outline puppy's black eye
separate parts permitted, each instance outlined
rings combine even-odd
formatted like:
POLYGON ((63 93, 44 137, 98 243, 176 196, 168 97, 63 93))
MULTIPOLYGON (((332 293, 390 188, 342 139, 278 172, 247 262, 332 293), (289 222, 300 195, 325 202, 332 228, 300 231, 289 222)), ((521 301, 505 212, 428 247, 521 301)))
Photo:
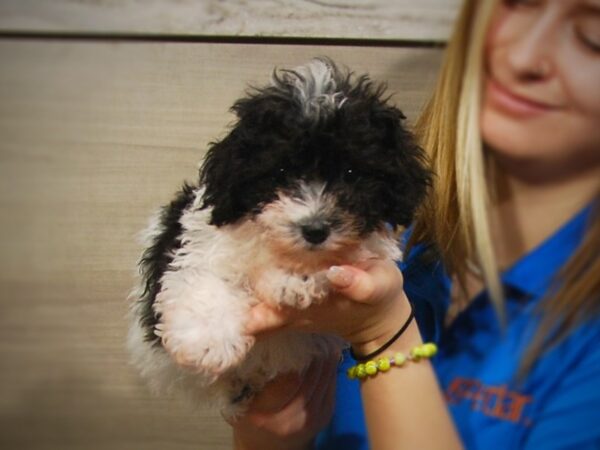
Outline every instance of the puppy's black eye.
POLYGON ((355 169, 351 168, 344 170, 343 177, 343 181, 347 183, 352 183, 356 182, 359 178, 360 177, 360 173, 355 169))
POLYGON ((286 169, 284 168, 278 168, 273 171, 273 175, 272 175, 275 180, 279 182, 283 181, 287 177, 288 173, 286 169))

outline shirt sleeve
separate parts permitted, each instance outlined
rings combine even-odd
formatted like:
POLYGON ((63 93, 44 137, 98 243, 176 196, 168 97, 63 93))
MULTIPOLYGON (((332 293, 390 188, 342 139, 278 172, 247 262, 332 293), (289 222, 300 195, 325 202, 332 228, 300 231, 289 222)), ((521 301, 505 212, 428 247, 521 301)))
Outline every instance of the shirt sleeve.
POLYGON ((404 277, 404 291, 413 305, 419 329, 424 340, 438 343, 443 329, 444 319, 448 307, 449 297, 449 280, 440 261, 428 259, 425 254, 426 246, 420 244, 412 249, 412 250, 399 265, 404 277))
POLYGON ((600 350, 597 333, 595 338, 589 342, 580 364, 568 371, 566 376, 545 404, 532 425, 522 448, 526 450, 565 450, 570 449, 585 450, 600 449, 600 350))

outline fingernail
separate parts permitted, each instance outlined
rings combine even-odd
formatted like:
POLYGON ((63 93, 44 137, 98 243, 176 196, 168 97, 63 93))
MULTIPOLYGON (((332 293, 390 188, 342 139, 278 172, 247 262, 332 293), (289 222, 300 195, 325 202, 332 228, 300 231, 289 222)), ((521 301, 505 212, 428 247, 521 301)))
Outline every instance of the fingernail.
POLYGON ((353 274, 348 270, 338 266, 331 266, 327 273, 327 277, 331 282, 337 286, 342 287, 349 287, 353 280, 353 274))

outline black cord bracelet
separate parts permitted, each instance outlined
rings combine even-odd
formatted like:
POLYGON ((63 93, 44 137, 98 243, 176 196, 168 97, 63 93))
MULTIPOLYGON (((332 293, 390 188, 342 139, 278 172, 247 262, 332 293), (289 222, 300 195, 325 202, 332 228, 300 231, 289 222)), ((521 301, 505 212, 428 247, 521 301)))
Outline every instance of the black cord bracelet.
POLYGON ((354 351, 351 346, 349 351, 352 358, 357 361, 365 361, 370 359, 378 355, 384 351, 389 347, 403 334, 410 324, 414 317, 414 310, 413 306, 411 302, 409 302, 410 308, 410 314, 408 318, 401 328, 385 343, 380 347, 374 351, 366 355, 356 355, 354 351))

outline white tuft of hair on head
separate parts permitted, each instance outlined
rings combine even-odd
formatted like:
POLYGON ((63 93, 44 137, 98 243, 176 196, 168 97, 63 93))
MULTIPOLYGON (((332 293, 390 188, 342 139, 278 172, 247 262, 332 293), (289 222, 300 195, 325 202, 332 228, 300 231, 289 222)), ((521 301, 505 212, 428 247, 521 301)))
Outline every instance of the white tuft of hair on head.
POLYGON ((285 84, 290 85, 294 88, 294 95, 298 100, 301 105, 304 116, 317 121, 322 117, 326 117, 342 107, 348 98, 342 92, 338 90, 339 75, 335 66, 325 58, 315 58, 308 63, 290 70, 282 70, 284 79, 280 80, 273 76, 273 85, 279 86, 282 80, 285 84))

